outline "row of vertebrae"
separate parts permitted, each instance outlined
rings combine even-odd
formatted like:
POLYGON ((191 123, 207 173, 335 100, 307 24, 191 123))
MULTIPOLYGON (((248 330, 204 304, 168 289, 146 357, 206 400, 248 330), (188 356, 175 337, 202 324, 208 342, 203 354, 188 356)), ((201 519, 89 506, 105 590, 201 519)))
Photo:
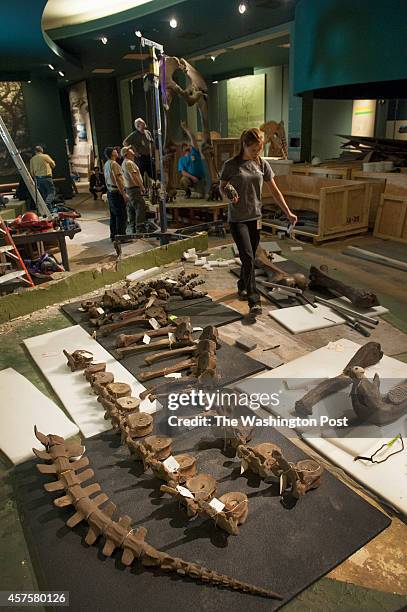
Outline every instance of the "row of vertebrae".
POLYGON ((101 490, 100 485, 95 483, 83 487, 82 485, 94 476, 93 470, 77 471, 90 464, 84 455, 85 449, 81 445, 68 443, 61 437, 54 435, 45 435, 35 430, 37 439, 45 446, 45 451, 33 449, 34 454, 47 464, 37 464, 38 470, 43 473, 56 475, 57 481, 44 485, 47 491, 64 491, 64 495, 54 500, 54 504, 59 508, 73 505, 75 512, 67 521, 67 526, 73 528, 84 520, 89 526, 85 540, 88 545, 94 544, 98 537, 105 537, 105 542, 102 553, 110 557, 116 548, 122 549, 122 563, 128 567, 137 558, 144 567, 155 566, 164 571, 185 575, 197 580, 265 597, 281 599, 279 594, 249 584, 211 570, 201 565, 189 562, 171 556, 154 548, 145 541, 147 532, 145 528, 131 529, 132 519, 126 515, 114 520, 116 507, 101 490))
POLYGON ((153 430, 153 418, 150 414, 139 412, 140 400, 131 397, 131 387, 125 383, 115 383, 113 375, 105 370, 105 364, 92 364, 85 369, 84 374, 105 409, 105 418, 111 421, 113 430, 121 434, 121 443, 126 444, 133 458, 143 461, 144 469, 150 469, 157 478, 167 482, 160 490, 176 497, 185 508, 189 517, 199 514, 205 515, 213 519, 218 527, 233 535, 239 534, 238 526, 246 521, 248 514, 248 499, 244 493, 232 492, 224 495, 219 500, 224 507, 219 511, 209 504, 215 496, 217 484, 214 478, 207 474, 196 475, 196 458, 186 454, 177 455, 172 458, 177 468, 172 472, 164 461, 172 456, 172 439, 165 436, 150 435, 153 430), (192 497, 185 497, 176 487, 181 484, 185 484, 192 497))
POLYGON ((242 461, 242 467, 244 471, 249 470, 256 474, 265 480, 280 482, 280 494, 289 493, 293 498, 297 499, 302 496, 308 491, 319 487, 321 483, 321 478, 324 470, 321 464, 314 460, 310 459, 301 460, 296 463, 289 463, 283 455, 280 447, 272 443, 261 443, 255 446, 241 445, 237 447, 237 455, 242 461))

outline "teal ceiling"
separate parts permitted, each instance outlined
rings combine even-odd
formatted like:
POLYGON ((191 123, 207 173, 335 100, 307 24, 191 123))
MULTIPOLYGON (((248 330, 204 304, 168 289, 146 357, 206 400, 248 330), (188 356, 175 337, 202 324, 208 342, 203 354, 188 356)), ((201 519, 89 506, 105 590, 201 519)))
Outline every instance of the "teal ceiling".
MULTIPOLYGON (((41 17, 47 0, 14 0, 2 8, 2 25, 0 37, 0 74, 8 70, 19 71, 31 71, 32 77, 49 75, 48 62, 65 72, 67 80, 75 80, 91 76, 94 68, 113 68, 115 76, 137 73, 142 68, 140 60, 123 60, 124 54, 139 51, 139 39, 134 35, 135 30, 141 30, 144 36, 151 38, 163 44, 167 55, 197 56, 201 51, 227 47, 231 41, 244 37, 253 36, 258 32, 292 21, 297 0, 250 0, 248 12, 241 16, 237 10, 238 0, 157 0, 124 12, 86 23, 48 31, 44 38, 41 27, 41 17), (180 25, 175 29, 170 28, 169 21, 174 15, 180 25), (56 54, 46 42, 47 34, 55 45, 56 54), (108 37, 108 44, 103 45, 100 40, 102 36, 108 37)), ((215 76, 244 67, 279 64, 288 61, 288 50, 277 46, 283 41, 279 39, 225 53, 214 62, 202 61, 199 66, 207 76, 215 76)))

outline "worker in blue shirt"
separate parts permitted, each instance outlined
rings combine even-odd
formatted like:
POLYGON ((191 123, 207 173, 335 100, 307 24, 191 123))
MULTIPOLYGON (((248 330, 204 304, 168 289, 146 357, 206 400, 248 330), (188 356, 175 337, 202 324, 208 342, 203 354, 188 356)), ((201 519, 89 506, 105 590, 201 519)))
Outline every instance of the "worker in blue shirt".
POLYGON ((195 135, 189 130, 185 122, 181 122, 181 126, 188 137, 189 141, 182 144, 182 155, 178 162, 178 170, 181 175, 180 181, 180 185, 185 191, 186 198, 191 198, 191 190, 198 192, 203 198, 205 194, 205 170, 195 135))

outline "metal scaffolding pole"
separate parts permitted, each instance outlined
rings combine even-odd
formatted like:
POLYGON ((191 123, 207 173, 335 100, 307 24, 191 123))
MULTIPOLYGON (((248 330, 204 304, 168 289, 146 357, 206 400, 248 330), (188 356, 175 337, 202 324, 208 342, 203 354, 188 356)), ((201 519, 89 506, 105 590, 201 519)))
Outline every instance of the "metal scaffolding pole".
POLYGON ((0 135, 12 158, 20 174, 26 185, 29 192, 37 206, 40 214, 48 217, 51 214, 46 203, 39 192, 37 186, 29 172, 1 116, 0 114, 0 135))

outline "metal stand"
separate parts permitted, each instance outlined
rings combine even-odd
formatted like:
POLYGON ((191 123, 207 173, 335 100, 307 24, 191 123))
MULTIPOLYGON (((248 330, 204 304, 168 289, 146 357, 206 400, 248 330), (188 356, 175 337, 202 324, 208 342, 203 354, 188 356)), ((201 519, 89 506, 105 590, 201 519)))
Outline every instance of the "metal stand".
POLYGON ((159 156, 160 182, 161 184, 160 195, 158 204, 159 208, 159 226, 150 219, 145 225, 152 227, 153 231, 122 235, 116 235, 114 245, 116 252, 119 258, 122 252, 121 244, 131 242, 138 239, 145 239, 154 238, 160 240, 161 246, 173 241, 185 239, 189 234, 214 228, 215 231, 220 230, 225 235, 223 221, 210 222, 190 227, 183 228, 174 232, 169 232, 166 207, 166 195, 164 167, 164 152, 161 113, 160 84, 158 52, 162 57, 164 53, 163 45, 142 37, 141 42, 141 47, 148 47, 150 51, 150 58, 151 62, 148 73, 144 76, 150 83, 153 90, 153 99, 155 111, 156 123, 156 128, 155 135, 157 136, 159 156))
POLYGON ((30 174, 18 150, 15 145, 5 124, 1 116, 0 117, 0 135, 12 158, 18 170, 26 185, 29 192, 32 197, 34 202, 36 202, 40 214, 47 217, 51 214, 46 203, 39 192, 36 184, 30 174))

